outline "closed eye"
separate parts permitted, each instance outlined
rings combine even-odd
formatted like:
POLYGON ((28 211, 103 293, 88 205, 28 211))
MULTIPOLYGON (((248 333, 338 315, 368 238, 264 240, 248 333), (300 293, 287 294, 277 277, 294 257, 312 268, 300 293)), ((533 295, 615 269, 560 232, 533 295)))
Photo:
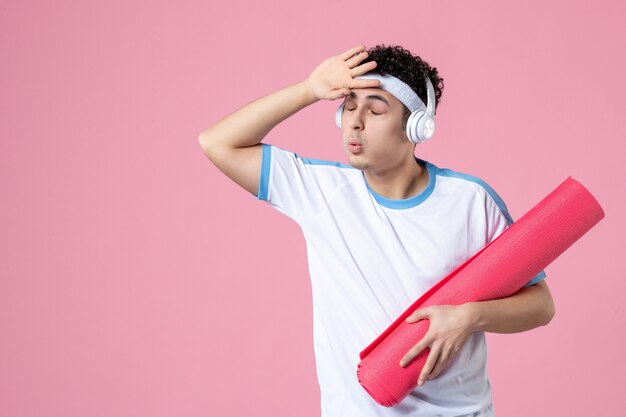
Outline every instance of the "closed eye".
MULTIPOLYGON (((382 113, 377 113, 373 111, 369 110, 373 113, 372 114, 376 115, 380 115, 382 113)), ((350 111, 350 112, 355 110, 356 109, 351 109, 345 108, 346 111, 350 111)))

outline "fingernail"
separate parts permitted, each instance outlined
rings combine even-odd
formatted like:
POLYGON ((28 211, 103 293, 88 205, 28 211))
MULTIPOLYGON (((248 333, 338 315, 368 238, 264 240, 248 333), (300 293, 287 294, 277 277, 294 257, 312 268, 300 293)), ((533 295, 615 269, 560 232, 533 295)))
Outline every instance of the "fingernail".
POLYGON ((418 386, 424 385, 423 384, 423 380, 420 379, 418 382, 418 386))
POLYGON ((404 367, 405 363, 405 361, 400 361, 399 365, 402 367, 404 367))

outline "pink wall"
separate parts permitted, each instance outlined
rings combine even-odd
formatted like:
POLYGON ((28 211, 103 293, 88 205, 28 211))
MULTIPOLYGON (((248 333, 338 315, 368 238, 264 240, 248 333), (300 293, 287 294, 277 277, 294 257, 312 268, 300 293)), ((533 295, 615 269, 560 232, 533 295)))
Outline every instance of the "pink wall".
MULTIPOLYGON (((253 99, 305 78, 321 60, 357 44, 401 44, 437 67, 445 81, 435 140, 418 147, 416 154, 439 165, 482 177, 501 194, 516 219, 570 175, 588 187, 603 205, 607 217, 545 270, 558 312, 549 326, 518 334, 488 334, 489 368, 497 416, 613 415, 622 412, 625 280, 618 264, 624 248, 625 221, 624 180, 626 65, 624 51, 626 6, 620 1, 533 1, 291 2, 148 2, 10 1, 0 7, 0 259, 0 417, 33 416, 320 416, 313 352, 311 297, 304 240, 296 224, 235 185, 212 166, 199 147, 196 136, 206 127, 253 99)), ((334 119, 337 102, 319 102, 281 124, 264 140, 307 156, 345 161, 334 119)))

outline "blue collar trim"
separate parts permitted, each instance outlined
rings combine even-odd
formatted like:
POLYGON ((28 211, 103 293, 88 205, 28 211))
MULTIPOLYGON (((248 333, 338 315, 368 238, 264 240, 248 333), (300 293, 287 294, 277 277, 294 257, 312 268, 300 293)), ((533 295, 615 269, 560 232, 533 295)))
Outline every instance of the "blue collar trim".
POLYGON ((370 187, 366 180, 364 173, 362 171, 363 180, 372 196, 376 199, 377 202, 383 206, 394 209, 406 209, 414 207, 426 200, 432 193, 435 186, 438 167, 429 162, 415 157, 416 161, 422 161, 426 166, 428 172, 429 178, 428 184, 424 190, 415 196, 404 199, 393 199, 387 198, 379 194, 370 187))

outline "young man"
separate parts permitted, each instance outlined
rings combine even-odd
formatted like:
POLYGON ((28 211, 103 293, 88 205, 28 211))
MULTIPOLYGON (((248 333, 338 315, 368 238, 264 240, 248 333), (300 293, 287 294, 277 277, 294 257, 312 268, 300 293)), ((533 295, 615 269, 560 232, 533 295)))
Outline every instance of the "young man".
POLYGON ((408 116, 418 108, 427 108, 427 76, 438 104, 443 84, 435 68, 400 47, 377 46, 367 52, 362 44, 323 61, 307 79, 260 98, 235 111, 200 134, 199 141, 205 154, 221 171, 245 189, 300 224, 306 240, 314 308, 314 346, 323 417, 416 416, 493 416, 491 386, 486 373, 486 348, 484 332, 511 333, 524 331, 549 323, 555 311, 543 270, 512 297, 453 306, 434 306, 416 311, 411 318, 430 320, 428 333, 398 364, 403 367, 427 347, 431 349, 415 390, 395 407, 380 407, 360 385, 356 376, 359 353, 391 324, 413 301, 510 226, 513 221, 500 197, 481 179, 440 167, 414 156, 416 140, 409 140, 406 128, 408 116), (302 157, 290 151, 260 142, 273 127, 303 108, 319 100, 333 100, 345 98, 337 118, 349 164, 302 157))

